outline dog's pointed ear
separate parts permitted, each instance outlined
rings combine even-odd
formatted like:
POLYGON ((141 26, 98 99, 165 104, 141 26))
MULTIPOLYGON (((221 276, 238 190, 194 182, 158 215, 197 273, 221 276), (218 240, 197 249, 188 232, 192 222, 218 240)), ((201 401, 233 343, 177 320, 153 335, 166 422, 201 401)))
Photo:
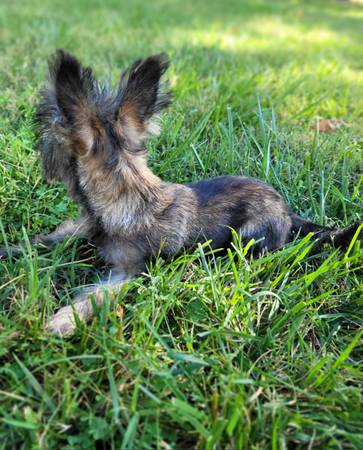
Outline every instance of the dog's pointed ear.
POLYGON ((122 133, 132 145, 139 146, 144 140, 147 134, 159 134, 158 119, 160 112, 170 104, 171 100, 171 92, 166 88, 161 80, 163 75, 169 66, 169 61, 165 54, 158 54, 135 62, 121 77, 120 85, 118 93, 118 99, 117 122, 119 125, 122 133))
POLYGON ((69 132, 69 137, 73 144, 71 149, 77 154, 84 154, 92 147, 95 133, 97 132, 97 124, 98 120, 95 108, 94 100, 98 87, 90 68, 84 68, 75 57, 64 50, 58 49, 55 54, 49 61, 49 69, 51 88, 53 91, 56 104, 60 112, 64 119, 65 127, 69 132))

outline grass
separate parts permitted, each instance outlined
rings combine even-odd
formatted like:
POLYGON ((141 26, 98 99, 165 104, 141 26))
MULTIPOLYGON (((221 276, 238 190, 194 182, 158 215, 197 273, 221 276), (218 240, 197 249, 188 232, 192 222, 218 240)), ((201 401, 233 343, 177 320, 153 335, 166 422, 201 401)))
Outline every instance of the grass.
POLYGON ((224 257, 210 256, 207 244, 168 263, 157 259, 144 276, 126 286, 113 303, 106 302, 90 325, 80 326, 73 340, 61 340, 42 331, 47 315, 69 301, 78 286, 97 280, 103 269, 92 250, 76 242, 63 243, 47 254, 30 247, 28 237, 51 228, 76 210, 61 185, 47 185, 42 178, 36 154, 32 118, 46 66, 46 57, 57 47, 65 47, 94 67, 100 78, 116 82, 120 71, 139 56, 166 50, 174 60, 169 74, 176 101, 164 118, 161 138, 150 142, 150 164, 163 179, 182 182, 223 174, 244 174, 261 177, 275 186, 297 212, 320 223, 340 226, 362 219, 363 6, 346 2, 326 1, 211 0, 97 1, 3 0, 0 5, 1 64, 0 69, 0 204, 2 244, 25 241, 23 257, 0 263, 0 448, 9 449, 255 449, 363 449, 362 415, 362 252, 355 243, 346 253, 327 248, 312 255, 308 238, 254 261, 248 258, 236 235, 233 251, 224 257), (343 119, 350 126, 324 135, 311 128, 317 117, 343 119))

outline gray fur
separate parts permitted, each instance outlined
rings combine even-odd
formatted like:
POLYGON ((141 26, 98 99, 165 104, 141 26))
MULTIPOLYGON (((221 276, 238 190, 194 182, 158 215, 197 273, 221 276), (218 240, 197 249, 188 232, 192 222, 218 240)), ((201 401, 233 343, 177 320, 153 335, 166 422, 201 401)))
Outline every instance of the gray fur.
POLYGON ((111 268, 113 274, 102 283, 81 292, 72 306, 64 307, 48 322, 47 329, 63 335, 71 335, 75 327, 73 311, 85 322, 92 317, 91 293, 99 304, 103 301, 104 287, 113 292, 129 279, 143 271, 147 262, 159 254, 170 257, 194 246, 199 242, 211 239, 213 248, 227 247, 231 239, 231 228, 240 232, 244 243, 254 239, 258 242, 252 251, 257 254, 282 247, 298 232, 303 235, 311 231, 316 234, 318 244, 328 242, 341 246, 348 245, 359 224, 354 225, 344 230, 330 230, 304 220, 292 212, 279 193, 261 180, 247 177, 221 177, 187 185, 166 183, 150 171, 147 165, 145 141, 149 133, 157 129, 155 122, 159 114, 170 102, 170 94, 163 89, 160 80, 169 64, 164 55, 157 55, 136 62, 122 77, 117 92, 112 97, 112 90, 103 88, 95 81, 89 68, 84 69, 75 58, 60 49, 51 61, 49 83, 43 91, 38 113, 40 138, 39 145, 44 172, 48 178, 62 181, 80 207, 81 215, 77 221, 64 223, 52 234, 39 240, 49 244, 71 235, 86 237, 98 247, 101 255, 111 268))

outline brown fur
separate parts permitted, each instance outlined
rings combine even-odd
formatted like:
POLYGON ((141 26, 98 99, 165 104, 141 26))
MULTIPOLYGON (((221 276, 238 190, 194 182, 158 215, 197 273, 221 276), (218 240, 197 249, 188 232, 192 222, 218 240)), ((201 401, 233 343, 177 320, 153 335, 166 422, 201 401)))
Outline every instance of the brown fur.
POLYGON ((167 183, 155 175, 147 166, 145 140, 147 135, 157 130, 156 122, 160 112, 170 101, 170 94, 162 90, 160 80, 169 63, 162 54, 136 62, 123 77, 116 93, 100 87, 93 77, 90 68, 84 69, 74 57, 60 50, 50 63, 50 86, 43 91, 38 115, 40 126, 40 147, 44 171, 48 178, 64 181, 71 196, 80 204, 81 215, 77 221, 68 221, 51 234, 37 240, 50 244, 71 235, 86 237, 95 244, 112 270, 103 283, 84 290, 75 298, 73 304, 59 310, 46 325, 50 331, 64 335, 71 335, 75 328, 75 313, 81 320, 88 321, 93 312, 90 296, 94 297, 96 304, 102 304, 105 289, 114 294, 127 280, 143 271, 148 260, 160 254, 170 257, 203 241, 210 240, 213 248, 226 247, 231 239, 231 228, 239 231, 245 243, 255 238, 253 253, 258 254, 281 247, 292 238, 293 233, 315 233, 317 245, 328 242, 342 246, 348 245, 358 227, 357 224, 342 230, 333 230, 313 224, 299 217, 290 210, 279 193, 261 180, 245 177, 221 177, 187 185, 167 183))

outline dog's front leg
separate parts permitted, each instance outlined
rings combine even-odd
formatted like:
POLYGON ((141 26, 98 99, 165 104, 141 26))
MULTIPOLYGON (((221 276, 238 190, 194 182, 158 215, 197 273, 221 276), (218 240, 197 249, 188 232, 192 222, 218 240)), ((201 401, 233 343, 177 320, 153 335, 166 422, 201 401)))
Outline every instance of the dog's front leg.
MULTIPOLYGON (((31 241, 32 244, 41 244, 49 248, 50 248, 54 245, 63 241, 67 238, 75 238, 86 237, 90 229, 88 216, 81 216, 75 219, 68 219, 58 225, 54 231, 46 235, 38 234, 31 241)), ((0 248, 0 258, 6 258, 10 256, 19 256, 24 252, 20 246, 13 246, 6 248, 0 248)))
POLYGON ((35 236, 31 243, 40 243, 48 247, 52 246, 63 241, 68 238, 72 238, 87 237, 90 228, 89 224, 89 220, 87 216, 81 216, 75 219, 68 219, 58 225, 54 231, 46 235, 40 234, 35 236))
POLYGON ((93 300, 97 306, 101 306, 105 295, 108 295, 114 298, 124 284, 132 278, 132 277, 123 272, 112 272, 109 277, 100 283, 83 289, 80 294, 76 296, 71 305, 63 307, 49 319, 46 325, 46 329, 55 334, 65 337, 70 336, 74 333, 76 326, 76 317, 80 320, 86 322, 90 320, 94 313, 93 300))

